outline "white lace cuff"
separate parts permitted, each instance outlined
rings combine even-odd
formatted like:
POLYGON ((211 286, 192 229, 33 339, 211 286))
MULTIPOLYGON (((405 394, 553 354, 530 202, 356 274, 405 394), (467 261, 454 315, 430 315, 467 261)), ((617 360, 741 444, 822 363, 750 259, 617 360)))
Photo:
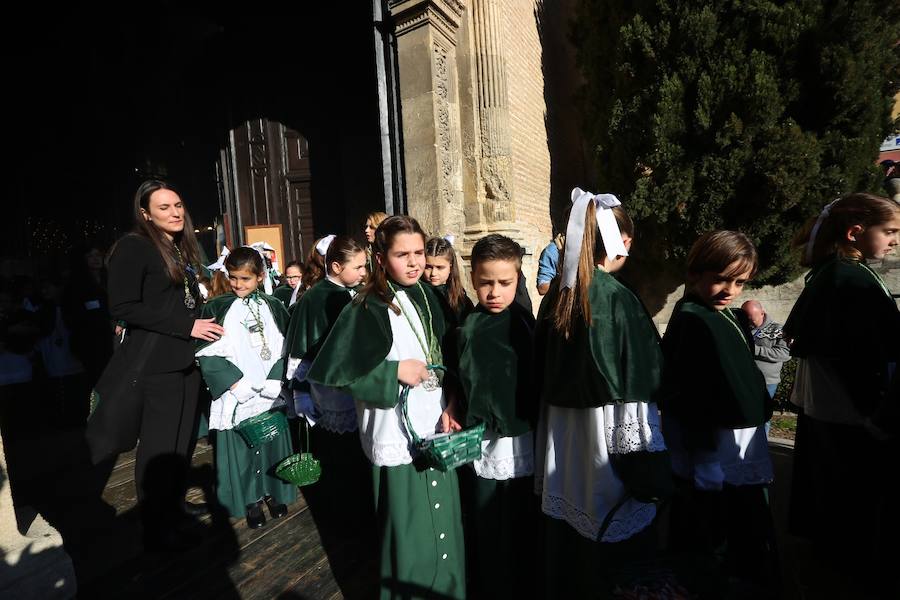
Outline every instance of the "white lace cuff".
POLYGON ((622 404, 612 404, 603 406, 606 442, 609 453, 614 454, 622 454, 640 451, 649 451, 653 452, 665 450, 665 445, 661 431, 658 410, 655 403, 635 402, 629 402, 622 404))

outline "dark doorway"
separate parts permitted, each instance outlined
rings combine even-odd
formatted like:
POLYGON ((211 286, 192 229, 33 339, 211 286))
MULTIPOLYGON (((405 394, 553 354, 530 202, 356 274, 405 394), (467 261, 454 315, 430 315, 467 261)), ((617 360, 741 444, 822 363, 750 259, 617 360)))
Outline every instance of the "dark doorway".
POLYGON ((239 226, 274 221, 283 222, 287 259, 300 257, 316 237, 329 233, 357 233, 366 212, 384 209, 383 161, 380 138, 371 3, 330 4, 326 8, 264 1, 235 7, 209 2, 190 12, 175 2, 144 3, 125 12, 120 5, 80 7, 47 15, 34 9, 15 25, 16 32, 5 41, 13 92, 7 114, 14 162, 4 204, 8 208, 1 245, 4 256, 64 252, 79 236, 96 235, 110 241, 130 227, 132 194, 141 179, 159 175, 175 182, 186 201, 207 253, 214 251, 212 226, 244 201, 239 193, 250 183, 267 196, 228 219, 233 235, 240 236, 239 226), (248 150, 264 141, 264 165, 240 162, 240 143, 248 150), (35 244, 51 232, 52 244, 35 244))

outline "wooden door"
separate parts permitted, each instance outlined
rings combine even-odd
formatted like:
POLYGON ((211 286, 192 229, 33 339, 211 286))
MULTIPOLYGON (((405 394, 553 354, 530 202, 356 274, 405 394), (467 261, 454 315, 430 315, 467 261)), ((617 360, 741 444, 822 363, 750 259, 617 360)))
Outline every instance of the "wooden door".
POLYGON ((244 226, 281 224, 284 232, 285 257, 278 257, 282 267, 291 259, 303 260, 314 240, 308 142, 301 134, 276 121, 263 118, 248 120, 229 132, 227 147, 222 154, 222 173, 224 180, 220 188, 224 197, 222 203, 226 208, 225 221, 230 225, 230 238, 233 244, 243 244, 244 226))

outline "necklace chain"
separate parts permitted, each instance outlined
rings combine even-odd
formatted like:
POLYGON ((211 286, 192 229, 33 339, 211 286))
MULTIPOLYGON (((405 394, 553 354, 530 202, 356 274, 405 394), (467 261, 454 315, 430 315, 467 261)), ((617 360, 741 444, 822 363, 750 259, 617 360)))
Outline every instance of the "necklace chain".
POLYGON ((243 303, 247 306, 248 310, 255 321, 262 343, 262 347, 260 354, 263 360, 267 360, 272 356, 264 333, 264 326, 259 307, 262 302, 256 292, 253 292, 243 299, 243 303))
MULTIPOLYGON (((425 302, 426 310, 428 314, 427 330, 426 335, 429 339, 427 344, 423 340, 402 303, 398 298, 397 303, 401 311, 411 328, 424 353, 429 364, 436 364, 440 362, 436 351, 437 345, 433 329, 433 317, 428 299, 419 281, 416 284, 425 302)), ((419 308, 414 301, 412 303, 422 324, 424 331, 425 327, 425 321, 419 308)), ((391 282, 387 283, 395 298, 397 298, 397 292, 391 282)))

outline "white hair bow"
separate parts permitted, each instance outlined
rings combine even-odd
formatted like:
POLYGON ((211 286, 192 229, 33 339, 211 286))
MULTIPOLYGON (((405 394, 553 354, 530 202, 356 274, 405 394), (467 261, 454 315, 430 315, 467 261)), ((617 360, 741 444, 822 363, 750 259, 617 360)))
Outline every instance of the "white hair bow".
POLYGON ((225 266, 225 260, 230 253, 229 249, 223 246, 217 261, 207 266, 210 271, 219 271, 223 272, 228 277, 228 272, 225 266))
POLYGON ((453 246, 455 241, 455 236, 452 234, 446 234, 443 238, 449 245, 453 246))
POLYGON ((324 257, 326 255, 329 248, 336 235, 331 234, 322 238, 316 245, 316 249, 317 253, 324 257))
POLYGON ((810 262, 812 259, 813 250, 816 237, 824 221, 830 214, 831 209, 841 198, 837 198, 825 206, 820 213, 811 231, 809 239, 806 245, 805 252, 806 261, 810 262))
POLYGON ((628 256, 615 216, 611 209, 622 204, 617 197, 611 194, 594 194, 575 187, 572 192, 571 197, 573 204, 566 230, 566 245, 562 270, 561 289, 571 288, 575 285, 580 257, 585 224, 586 210, 589 202, 593 201, 597 210, 596 215, 597 225, 608 257, 612 259, 618 256, 628 256))

